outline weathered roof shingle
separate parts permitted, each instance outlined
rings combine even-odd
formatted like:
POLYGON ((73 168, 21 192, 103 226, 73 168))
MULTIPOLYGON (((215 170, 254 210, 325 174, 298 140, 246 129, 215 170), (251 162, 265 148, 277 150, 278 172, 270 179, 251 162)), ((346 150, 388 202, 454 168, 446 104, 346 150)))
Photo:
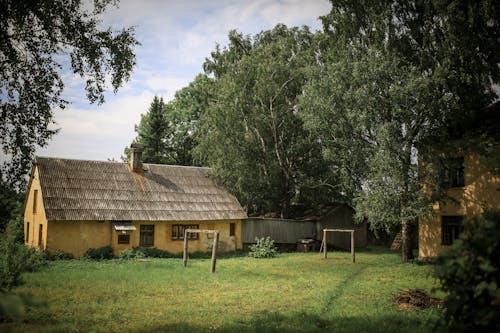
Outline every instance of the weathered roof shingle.
POLYGON ((35 163, 38 168, 46 216, 49 221, 57 221, 72 220, 77 221, 96 220, 100 221, 107 220, 114 221, 125 220, 148 221, 188 221, 234 219, 246 218, 246 214, 235 197, 209 177, 210 168, 144 164, 144 175, 130 172, 127 163, 76 160, 53 158, 37 157, 35 163))

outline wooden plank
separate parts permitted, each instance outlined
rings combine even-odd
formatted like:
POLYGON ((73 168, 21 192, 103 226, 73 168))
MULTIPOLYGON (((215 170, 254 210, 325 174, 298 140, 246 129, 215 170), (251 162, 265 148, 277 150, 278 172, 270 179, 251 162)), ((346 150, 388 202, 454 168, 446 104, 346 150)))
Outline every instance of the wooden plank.
POLYGON ((316 228, 315 222, 309 221, 301 221, 291 220, 260 218, 250 218, 243 221, 242 228, 243 243, 254 243, 256 237, 270 237, 277 243, 296 243, 298 239, 313 238, 316 228))
POLYGON ((351 249, 352 263, 355 263, 355 246, 354 235, 354 231, 352 231, 351 234, 351 249))
POLYGON ((328 258, 327 257, 327 243, 326 239, 327 231, 325 228, 323 231, 323 243, 324 259, 328 258))
POLYGON ((184 235, 183 252, 183 266, 185 267, 187 266, 188 256, 188 243, 187 234, 187 230, 185 230, 184 235))
POLYGON ((351 232, 351 233, 355 231, 356 230, 350 229, 323 229, 324 231, 339 232, 351 232))
POLYGON ((195 229, 185 229, 185 232, 190 233, 196 233, 213 234, 217 233, 219 232, 215 230, 211 230, 195 229))
POLYGON ((216 267, 216 260, 217 250, 219 238, 219 232, 215 232, 215 237, 214 237, 212 253, 211 264, 211 272, 214 273, 215 273, 216 267))

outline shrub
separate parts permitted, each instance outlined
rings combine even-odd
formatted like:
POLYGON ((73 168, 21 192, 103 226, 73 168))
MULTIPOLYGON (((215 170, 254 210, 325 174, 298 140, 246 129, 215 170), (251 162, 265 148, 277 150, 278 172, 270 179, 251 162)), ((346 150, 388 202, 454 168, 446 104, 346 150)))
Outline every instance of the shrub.
POLYGON ((134 249, 126 249, 120 252, 118 257, 121 259, 128 260, 132 260, 142 258, 146 257, 145 256, 144 252, 142 251, 137 250, 137 248, 132 248, 134 249))
POLYGON ((154 247, 152 248, 141 248, 141 249, 144 253, 146 257, 155 258, 172 258, 173 256, 173 254, 172 254, 167 251, 163 250, 154 247))
POLYGON ((180 255, 173 254, 167 251, 156 248, 134 247, 135 248, 123 250, 120 254, 118 258, 127 260, 144 258, 148 257, 149 258, 178 258, 180 255))
POLYGON ((443 325, 450 331, 457 332, 500 332, 500 259, 500 212, 487 211, 480 217, 474 218, 467 221, 459 239, 455 241, 450 251, 439 257, 435 273, 441 284, 441 289, 448 294, 444 303, 445 313, 443 325))
POLYGON ((35 271, 41 268, 46 262, 44 254, 33 248, 29 248, 24 245, 17 242, 18 235, 17 235, 15 223, 10 223, 8 229, 5 234, 0 234, 0 290, 4 290, 7 291, 21 284, 22 280, 21 277, 22 273, 29 271, 35 271))
POLYGON ((272 258, 277 256, 278 254, 277 248, 274 245, 274 240, 269 237, 265 237, 261 238, 256 237, 256 244, 250 246, 250 250, 249 255, 250 257, 259 258, 272 258))
POLYGON ((47 259, 55 261, 56 260, 69 260, 74 259, 73 255, 70 253, 69 253, 62 251, 54 251, 56 252, 48 253, 47 254, 47 259))
POLYGON ((109 246, 105 246, 98 248, 90 248, 83 254, 81 258, 83 259, 92 260, 98 260, 113 259, 114 255, 112 247, 108 245, 109 246))

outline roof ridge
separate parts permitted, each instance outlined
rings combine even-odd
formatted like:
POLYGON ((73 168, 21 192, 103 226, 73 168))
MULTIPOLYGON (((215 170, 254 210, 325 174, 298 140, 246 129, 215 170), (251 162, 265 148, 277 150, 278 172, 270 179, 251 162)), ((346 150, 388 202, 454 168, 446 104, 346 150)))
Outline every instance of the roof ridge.
MULTIPOLYGON (((35 160, 39 159, 58 160, 76 161, 87 162, 107 163, 116 164, 129 164, 126 162, 112 161, 94 160, 86 159, 70 158, 56 157, 44 156, 40 156, 36 155, 35 160)), ((169 164, 147 163, 143 163, 144 166, 155 166, 164 167, 179 168, 183 168, 204 169, 211 170, 211 168, 210 167, 198 166, 189 166, 169 164)))
POLYGON ((35 160, 39 159, 58 160, 76 161, 87 162, 96 162, 103 163, 122 164, 128 164, 125 162, 113 161, 91 160, 87 159, 69 158, 56 157, 46 156, 40 156, 36 155, 35 158, 35 160))

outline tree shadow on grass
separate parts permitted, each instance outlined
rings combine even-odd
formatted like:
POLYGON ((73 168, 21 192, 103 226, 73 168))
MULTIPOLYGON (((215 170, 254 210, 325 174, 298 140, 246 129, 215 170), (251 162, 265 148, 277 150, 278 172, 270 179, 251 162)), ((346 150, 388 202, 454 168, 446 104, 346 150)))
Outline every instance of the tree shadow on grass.
POLYGON ((360 317, 339 317, 331 319, 324 318, 319 315, 301 312, 292 317, 283 315, 277 312, 263 312, 254 316, 249 320, 242 320, 234 324, 221 326, 207 326, 199 322, 189 322, 188 317, 184 323, 167 325, 163 325, 156 327, 146 327, 140 331, 148 333, 159 332, 234 332, 242 333, 259 332, 290 332, 294 333, 309 332, 336 332, 334 333, 363 332, 377 333, 396 332, 400 333, 409 332, 428 332, 433 330, 433 324, 417 317, 402 316, 360 317))
MULTIPOLYGON (((156 332, 219 332, 226 333, 235 332, 239 333, 282 332, 300 333, 305 332, 323 332, 344 333, 355 332, 384 333, 388 332, 409 333, 432 332, 438 315, 424 311, 404 312, 397 312, 392 315, 373 316, 341 316, 333 317, 309 312, 299 311, 293 314, 283 314, 279 312, 265 310, 250 316, 243 316, 233 323, 224 325, 212 324, 198 320, 194 321, 187 317, 181 322, 177 323, 146 326, 134 331, 131 327, 123 326, 123 332, 151 333, 156 332)), ((81 323, 69 321, 65 322, 59 322, 49 317, 43 319, 39 318, 28 322, 0 323, 0 332, 96 332, 107 331, 105 327, 92 326, 80 327, 81 323)), ((143 322, 148 322, 146 317, 143 322)))

